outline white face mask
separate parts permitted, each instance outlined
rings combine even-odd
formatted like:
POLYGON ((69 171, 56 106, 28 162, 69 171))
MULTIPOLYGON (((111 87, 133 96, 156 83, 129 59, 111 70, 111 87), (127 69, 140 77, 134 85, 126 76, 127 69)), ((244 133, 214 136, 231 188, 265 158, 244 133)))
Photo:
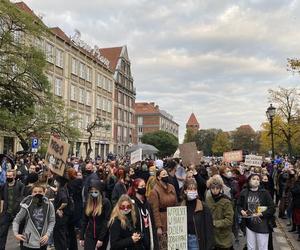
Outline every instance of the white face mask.
POLYGON ((187 195, 187 199, 190 200, 195 200, 198 196, 198 192, 196 191, 189 191, 185 194, 187 195))
POLYGON ((129 210, 121 210, 121 213, 124 215, 126 215, 130 213, 131 211, 131 209, 127 209, 129 210))
POLYGON ((226 175, 227 178, 232 178, 232 172, 227 172, 226 175))

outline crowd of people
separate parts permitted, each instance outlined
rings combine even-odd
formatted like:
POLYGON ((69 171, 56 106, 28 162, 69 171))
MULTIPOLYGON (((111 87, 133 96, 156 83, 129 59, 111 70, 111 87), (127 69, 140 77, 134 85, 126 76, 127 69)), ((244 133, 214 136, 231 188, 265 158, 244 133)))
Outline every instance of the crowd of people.
POLYGON ((5 249, 9 229, 11 225, 15 237, 20 243, 20 249, 45 249, 53 247, 57 250, 76 250, 80 244, 86 250, 102 249, 123 250, 162 250, 167 249, 167 208, 175 206, 187 206, 187 244, 189 250, 233 250, 234 242, 244 235, 246 239, 245 249, 252 250, 257 249, 262 250, 273 249, 272 232, 276 226, 275 211, 278 206, 278 217, 286 219, 292 230, 298 233, 300 241, 300 170, 297 163, 292 164, 287 161, 264 162, 260 167, 246 166, 242 163, 234 165, 211 161, 197 165, 182 166, 180 159, 147 160, 130 166, 127 158, 116 160, 111 158, 106 161, 100 159, 84 161, 70 156, 64 176, 58 176, 51 172, 42 159, 29 155, 16 158, 13 162, 6 158, 2 159, 0 173, 0 196, 1 200, 0 231, 0 250, 5 249))

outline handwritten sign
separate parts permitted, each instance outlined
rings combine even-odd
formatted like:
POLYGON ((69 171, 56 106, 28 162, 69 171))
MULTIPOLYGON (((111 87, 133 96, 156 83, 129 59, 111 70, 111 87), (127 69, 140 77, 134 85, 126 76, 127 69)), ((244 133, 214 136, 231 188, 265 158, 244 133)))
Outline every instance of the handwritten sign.
POLYGON ((254 166, 261 167, 261 166, 263 162, 263 156, 250 155, 246 155, 245 160, 245 165, 250 166, 254 166))
POLYGON ((191 164, 199 165, 201 163, 201 159, 203 155, 204 154, 200 151, 198 154, 196 143, 194 142, 189 142, 191 143, 186 143, 179 145, 180 155, 181 159, 182 157, 182 162, 185 167, 189 166, 191 164))
POLYGON ((223 161, 226 162, 238 162, 243 160, 243 155, 242 150, 239 150, 237 151, 224 152, 223 155, 223 161))
POLYGON ((187 211, 186 206, 181 206, 177 207, 168 207, 167 210, 167 229, 168 241, 167 239, 168 245, 168 250, 176 250, 178 249, 183 250, 187 250, 187 211))
POLYGON ((51 135, 45 160, 46 161, 46 165, 51 169, 51 171, 61 176, 63 176, 65 168, 69 150, 69 144, 58 139, 52 136, 51 135))
POLYGON ((131 153, 130 161, 132 165, 133 164, 137 162, 142 161, 142 150, 141 148, 131 153))

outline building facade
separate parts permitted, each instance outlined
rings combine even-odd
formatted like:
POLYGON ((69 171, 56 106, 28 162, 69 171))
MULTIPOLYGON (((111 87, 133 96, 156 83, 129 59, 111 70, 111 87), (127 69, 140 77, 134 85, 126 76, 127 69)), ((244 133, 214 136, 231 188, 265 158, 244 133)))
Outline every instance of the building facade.
MULTIPOLYGON (((114 111, 113 107, 114 87, 114 73, 109 66, 109 61, 100 54, 98 48, 91 50, 80 38, 80 34, 69 38, 59 27, 50 28, 50 34, 47 38, 35 40, 35 45, 45 52, 47 64, 46 73, 49 81, 52 85, 52 90, 55 96, 63 100, 66 106, 66 110, 71 110, 68 114, 72 117, 78 117, 77 123, 73 125, 78 127, 81 133, 79 141, 69 142, 71 146, 70 153, 85 158, 88 146, 88 134, 86 130, 88 124, 99 118, 109 125, 109 129, 100 128, 93 132, 92 145, 93 151, 90 157, 100 156, 104 157, 113 150, 113 115, 114 111)), ((3 143, 0 152, 10 151, 15 152, 21 149, 17 139, 10 136, 2 136, 0 139, 1 146, 1 139, 3 143)), ((34 15, 31 9, 25 3, 21 2, 16 4, 20 9, 34 15)))
POLYGON ((146 102, 139 102, 135 104, 135 111, 136 131, 136 135, 138 143, 141 143, 141 137, 145 134, 161 130, 162 131, 168 132, 172 134, 178 138, 179 125, 174 121, 172 115, 171 115, 165 111, 160 109, 158 105, 153 102, 148 103, 146 102))
POLYGON ((114 114, 113 118, 114 122, 113 132, 114 146, 114 152, 119 155, 124 155, 129 147, 136 142, 134 135, 135 126, 134 119, 134 107, 136 92, 133 82, 133 78, 131 72, 131 66, 126 45, 121 47, 107 48, 101 48, 100 53, 110 61, 110 68, 114 73, 114 114))

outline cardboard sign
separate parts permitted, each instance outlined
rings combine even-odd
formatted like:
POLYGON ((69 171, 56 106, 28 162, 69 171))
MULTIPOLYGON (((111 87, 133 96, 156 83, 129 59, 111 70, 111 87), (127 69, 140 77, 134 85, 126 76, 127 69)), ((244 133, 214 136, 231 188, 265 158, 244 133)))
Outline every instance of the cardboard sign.
POLYGON ((250 166, 254 166, 261 167, 261 166, 263 162, 263 158, 262 156, 250 155, 246 155, 245 160, 245 165, 250 166))
POLYGON ((242 150, 239 150, 237 151, 224 152, 223 155, 223 161, 226 162, 238 162, 243 160, 243 155, 242 150))
POLYGON ((51 171, 61 176, 63 176, 65 168, 69 150, 70 145, 69 144, 58 139, 52 136, 51 135, 45 160, 47 166, 51 169, 51 171))
POLYGON ((130 162, 132 164, 136 163, 137 162, 142 161, 142 150, 141 148, 131 153, 130 162))
POLYGON ((176 250, 178 249, 183 250, 187 250, 187 211, 186 206, 181 206, 177 207, 168 207, 167 210, 167 229, 168 241, 167 239, 168 245, 168 250, 176 250))
POLYGON ((194 142, 189 142, 191 143, 186 143, 179 145, 180 155, 181 159, 182 157, 182 162, 185 167, 189 166, 191 164, 198 165, 201 163, 201 159, 203 155, 200 151, 200 153, 198 153, 196 143, 194 142))

